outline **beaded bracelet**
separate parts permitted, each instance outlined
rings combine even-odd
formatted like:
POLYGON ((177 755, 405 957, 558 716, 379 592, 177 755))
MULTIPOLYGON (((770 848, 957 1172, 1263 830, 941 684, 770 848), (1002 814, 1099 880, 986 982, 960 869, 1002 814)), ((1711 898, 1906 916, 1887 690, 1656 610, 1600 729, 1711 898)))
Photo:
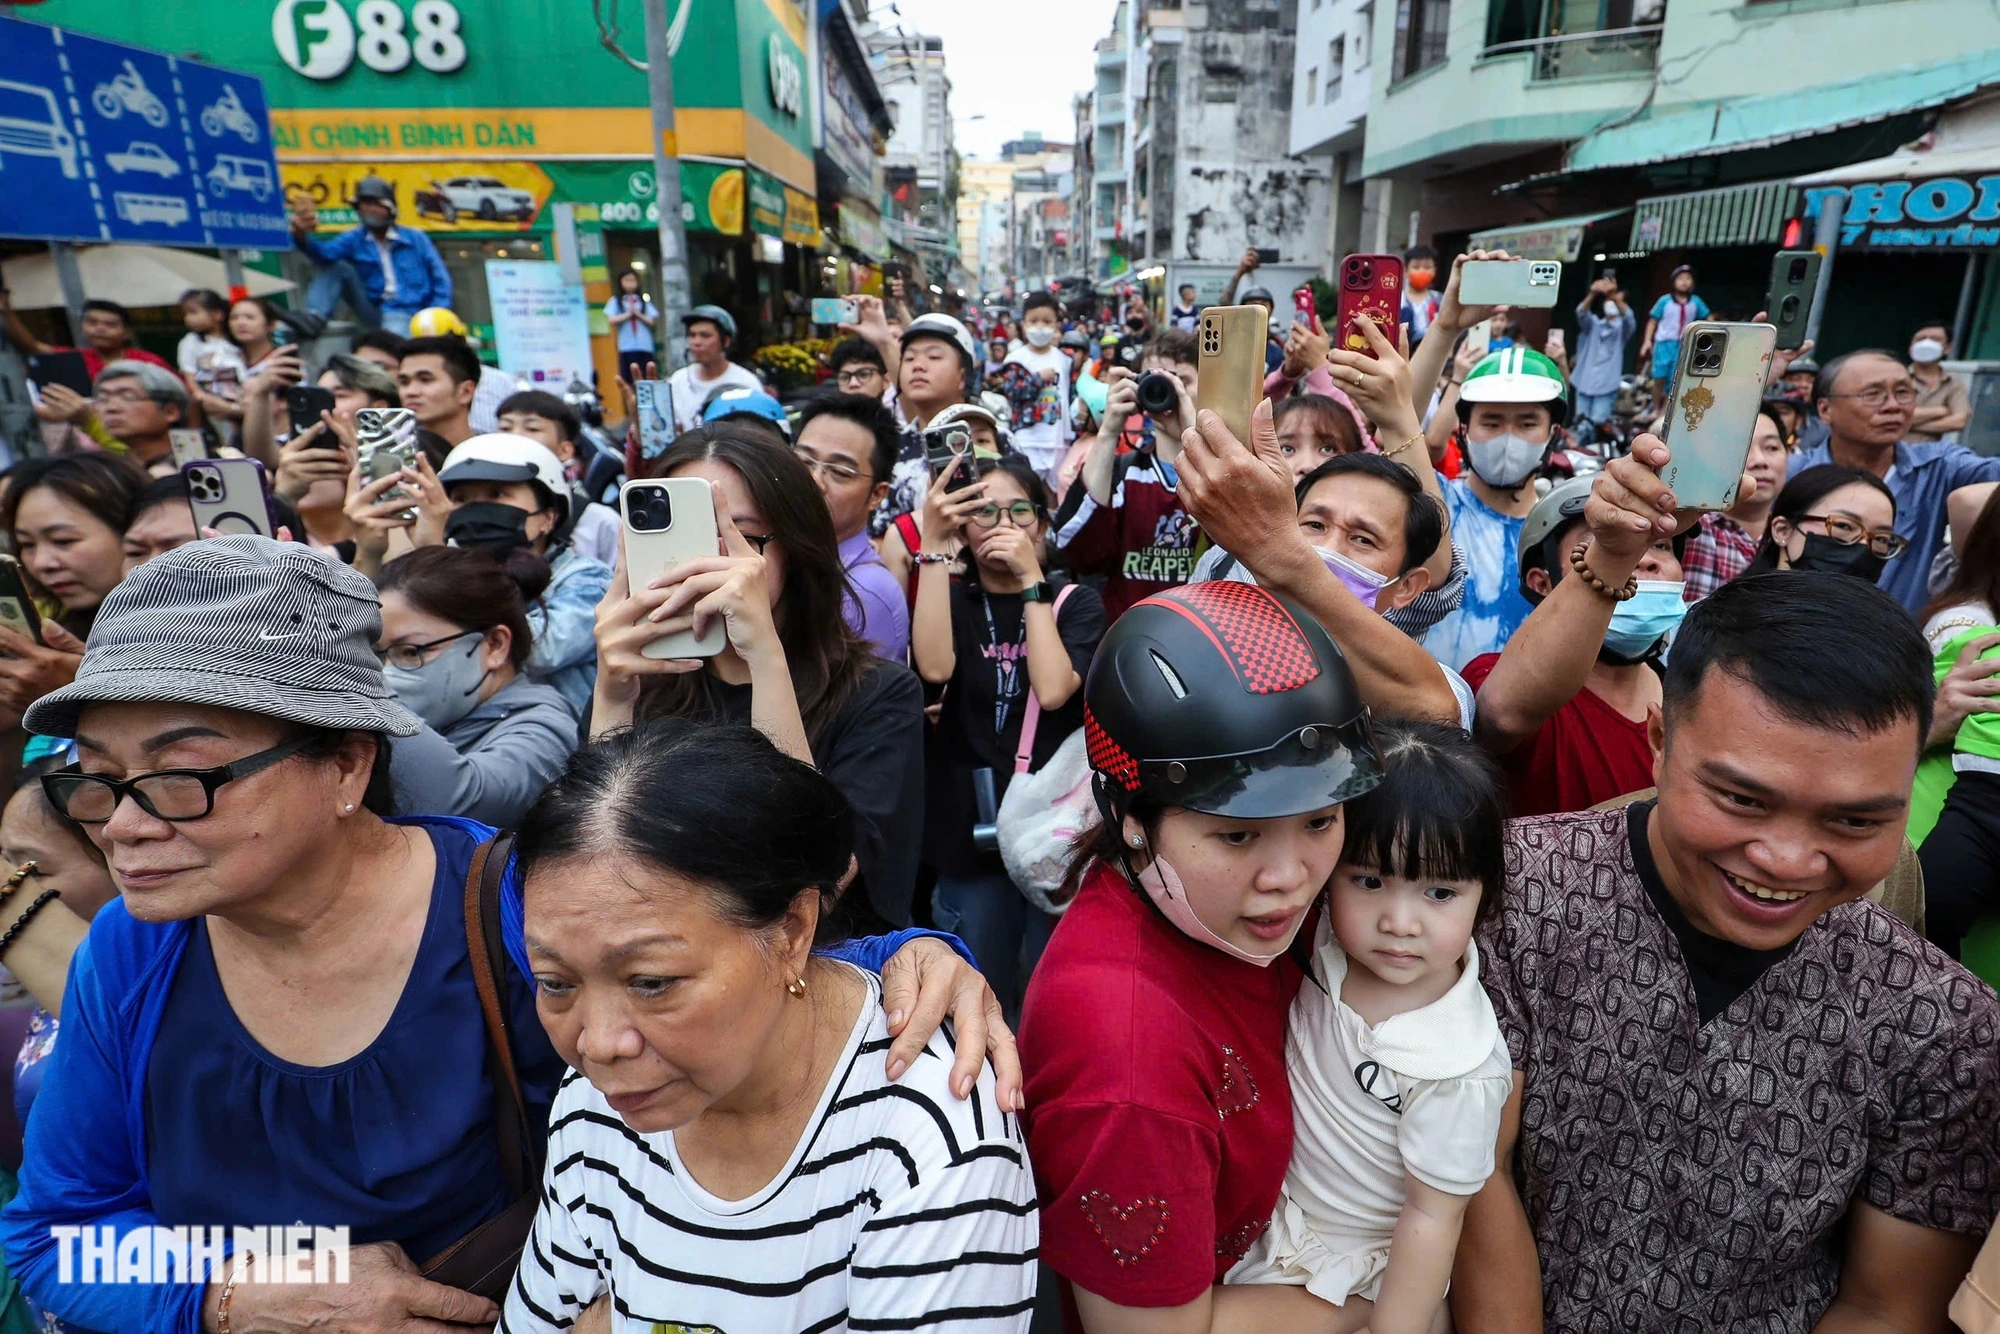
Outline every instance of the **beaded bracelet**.
MULTIPOLYGON (((1636 596, 1638 589, 1637 574, 1630 576, 1622 588, 1614 589, 1603 581, 1587 564, 1586 555, 1590 542, 1586 539, 1575 546, 1569 554, 1569 563, 1572 571, 1595 591, 1617 602, 1627 601, 1636 596)), ((0 944, 0 953, 4 953, 4 944, 0 944)))
POLYGON ((939 552, 920 552, 915 554, 914 559, 919 564, 948 564, 956 558, 951 554, 939 552))
POLYGON ((230 1309, 234 1291, 239 1281, 247 1276, 250 1264, 254 1259, 254 1252, 244 1251, 237 1259, 228 1278, 225 1282, 218 1304, 218 1334, 231 1334, 230 1309))
POLYGON ((0 933, 0 959, 3 959, 7 950, 34 916, 51 901, 59 897, 59 890, 49 889, 36 898, 25 911, 4 933, 0 933))
POLYGON ((31 859, 22 863, 9 874, 4 883, 0 885, 0 902, 13 894, 27 878, 38 870, 38 861, 31 859))

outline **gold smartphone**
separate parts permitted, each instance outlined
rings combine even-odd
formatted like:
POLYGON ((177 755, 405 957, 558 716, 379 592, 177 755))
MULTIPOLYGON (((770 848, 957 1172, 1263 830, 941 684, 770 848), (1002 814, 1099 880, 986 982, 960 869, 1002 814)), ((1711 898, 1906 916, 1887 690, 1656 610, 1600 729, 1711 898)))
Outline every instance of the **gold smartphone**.
POLYGON ((1211 306, 1201 312, 1198 334, 1198 385, 1196 408, 1215 410, 1239 441, 1249 445, 1252 415, 1263 394, 1269 315, 1261 304, 1223 307, 1211 306))

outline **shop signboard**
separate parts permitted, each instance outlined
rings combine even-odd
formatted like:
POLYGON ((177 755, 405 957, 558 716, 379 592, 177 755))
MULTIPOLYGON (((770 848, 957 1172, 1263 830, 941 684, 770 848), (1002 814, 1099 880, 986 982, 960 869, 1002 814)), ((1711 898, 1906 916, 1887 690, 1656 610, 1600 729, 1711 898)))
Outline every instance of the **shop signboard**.
POLYGON ((785 242, 806 247, 819 247, 823 243, 817 202, 814 197, 786 186, 784 192, 785 205, 782 238, 785 242))
POLYGON ((321 232, 350 230, 360 221, 353 208, 354 186, 371 174, 387 180, 395 191, 399 222, 433 233, 523 232, 546 228, 544 209, 555 188, 549 176, 534 162, 378 162, 364 161, 284 162, 280 168, 286 200, 303 194, 316 204, 321 232))
POLYGON ((828 157, 844 171, 855 184, 865 189, 871 184, 875 159, 874 142, 869 116, 840 50, 842 43, 825 39, 821 44, 821 83, 822 147, 828 157))
POLYGON ((2000 248, 2000 174, 1975 175, 1968 173, 1962 175, 1810 187, 1804 191, 1803 217, 1815 220, 1824 201, 1838 199, 1844 202, 1840 242, 1841 249, 1930 250, 1986 250, 2000 248))
POLYGON ((888 241, 880 222, 854 206, 843 206, 840 211, 840 229, 842 244, 870 259, 878 262, 887 258, 889 253, 888 241))
POLYGON ((499 365, 504 372, 538 386, 549 385, 559 394, 573 376, 589 381, 592 365, 589 327, 583 286, 567 282, 558 263, 533 261, 487 260, 485 266, 499 365))
POLYGON ((765 236, 782 237, 785 218, 785 186, 764 172, 751 168, 748 173, 749 225, 752 233, 765 236))
POLYGON ((19 19, 0 17, 0 235, 20 238, 286 250, 290 242, 262 86, 254 76, 19 19))

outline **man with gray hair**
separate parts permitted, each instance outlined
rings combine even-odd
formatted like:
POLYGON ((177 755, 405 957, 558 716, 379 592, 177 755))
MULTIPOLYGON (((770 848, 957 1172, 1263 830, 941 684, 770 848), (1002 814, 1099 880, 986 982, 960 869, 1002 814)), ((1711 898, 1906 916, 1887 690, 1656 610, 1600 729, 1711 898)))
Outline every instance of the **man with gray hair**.
POLYGON ((123 359, 106 366, 93 383, 95 411, 105 431, 133 461, 152 472, 157 464, 172 470, 170 430, 187 424, 190 397, 185 383, 172 371, 144 362, 123 359))

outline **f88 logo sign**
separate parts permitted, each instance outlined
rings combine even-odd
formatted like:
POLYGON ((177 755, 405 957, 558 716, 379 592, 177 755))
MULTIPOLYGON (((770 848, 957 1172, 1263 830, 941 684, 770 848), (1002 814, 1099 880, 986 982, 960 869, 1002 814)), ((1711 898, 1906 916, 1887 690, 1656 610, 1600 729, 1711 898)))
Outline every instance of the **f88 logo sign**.
POLYGON ((366 67, 383 74, 399 73, 414 62, 433 73, 447 74, 463 67, 468 52, 460 32, 460 14, 452 0, 416 0, 407 14, 397 0, 361 0, 351 15, 341 0, 278 0, 272 19, 273 44, 288 66, 308 78, 331 81, 346 73, 357 56, 366 67))

